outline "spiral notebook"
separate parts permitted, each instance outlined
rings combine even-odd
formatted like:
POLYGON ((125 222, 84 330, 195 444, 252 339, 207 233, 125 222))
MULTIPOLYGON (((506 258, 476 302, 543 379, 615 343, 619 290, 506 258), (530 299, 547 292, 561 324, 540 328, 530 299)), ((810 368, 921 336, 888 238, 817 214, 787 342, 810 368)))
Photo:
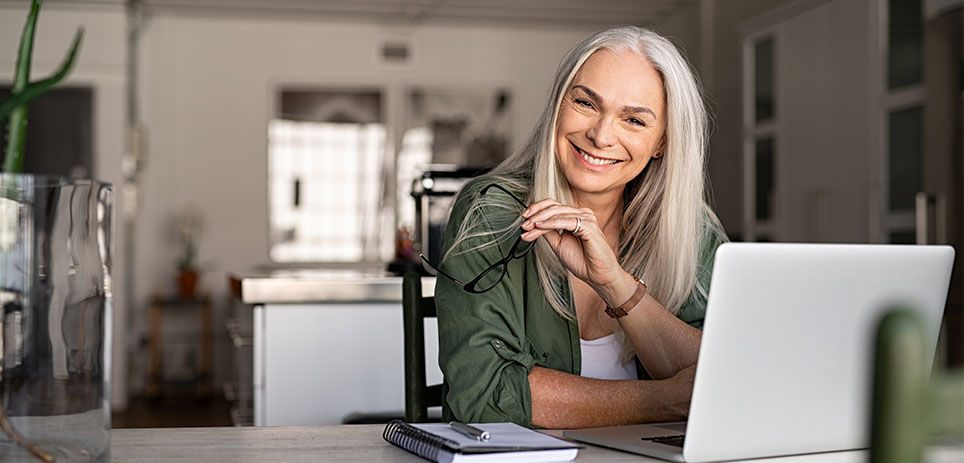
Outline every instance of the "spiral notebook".
POLYGON ((566 441, 511 423, 483 423, 471 425, 490 433, 489 441, 480 441, 458 433, 445 423, 410 424, 399 420, 394 420, 387 425, 383 433, 383 438, 390 443, 426 459, 440 463, 459 462, 561 462, 574 460, 578 451, 583 445, 566 441))

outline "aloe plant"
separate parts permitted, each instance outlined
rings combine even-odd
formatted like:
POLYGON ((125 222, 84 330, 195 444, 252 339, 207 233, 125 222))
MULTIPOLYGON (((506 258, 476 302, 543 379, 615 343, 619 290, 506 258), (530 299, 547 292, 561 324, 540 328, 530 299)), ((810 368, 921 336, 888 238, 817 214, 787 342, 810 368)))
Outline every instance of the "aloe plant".
MULTIPOLYGON (((56 72, 44 79, 30 83, 29 78, 36 25, 42 0, 32 0, 30 10, 21 37, 11 93, 9 97, 0 103, 0 124, 8 118, 7 145, 4 152, 2 172, 21 172, 23 168, 24 150, 27 121, 27 104, 44 93, 67 76, 72 68, 83 37, 83 28, 79 28, 75 35, 70 50, 56 72)), ((0 400, 0 434, 4 434, 14 443, 45 462, 52 462, 56 458, 25 438, 14 428, 0 400)))
POLYGON ((12 89, 10 97, 0 103, 0 123, 9 117, 7 139, 2 172, 21 172, 23 168, 24 150, 27 120, 27 104, 44 93, 67 76, 72 68, 83 37, 83 28, 78 29, 68 53, 56 72, 47 78, 31 83, 29 78, 36 25, 42 0, 33 0, 21 37, 12 89))

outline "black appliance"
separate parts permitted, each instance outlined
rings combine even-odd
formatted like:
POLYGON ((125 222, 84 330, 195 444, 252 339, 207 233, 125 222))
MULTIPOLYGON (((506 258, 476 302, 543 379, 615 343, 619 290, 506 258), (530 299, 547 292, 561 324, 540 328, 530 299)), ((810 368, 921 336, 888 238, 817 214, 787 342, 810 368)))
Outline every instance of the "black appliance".
POLYGON ((437 165, 433 165, 433 170, 427 170, 414 179, 411 194, 415 201, 415 220, 414 241, 415 251, 424 254, 434 266, 439 263, 442 241, 445 235, 445 229, 454 196, 463 185, 470 179, 486 172, 491 169, 467 168, 441 168, 437 165))

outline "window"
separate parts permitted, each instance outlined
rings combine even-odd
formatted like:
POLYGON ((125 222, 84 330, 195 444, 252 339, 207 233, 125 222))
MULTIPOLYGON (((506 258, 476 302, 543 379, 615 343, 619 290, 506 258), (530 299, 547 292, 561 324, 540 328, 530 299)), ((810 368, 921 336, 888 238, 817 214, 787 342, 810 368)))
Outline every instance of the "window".
POLYGON ((887 56, 887 80, 889 89, 893 89, 922 83, 923 52, 922 41, 922 13, 920 0, 888 0, 888 12, 887 35, 888 39, 887 56))
POLYGON ((774 42, 771 38, 761 41, 756 44, 754 52, 754 119, 757 123, 771 120, 775 117, 774 104, 774 42))
POLYGON ((922 190, 922 171, 921 158, 923 145, 922 130, 923 132, 922 108, 918 106, 906 109, 894 111, 889 114, 887 130, 889 143, 888 155, 889 189, 889 210, 894 211, 900 211, 914 209, 915 205, 915 195, 922 190))
POLYGON ((276 262, 309 262, 356 263, 384 261, 384 250, 391 241, 383 231, 393 229, 391 216, 384 213, 382 176, 386 149, 386 127, 383 122, 381 92, 371 90, 316 90, 284 89, 280 92, 280 116, 270 121, 268 130, 270 258, 276 262))
POLYGON ((883 219, 879 237, 881 241, 896 243, 915 242, 912 238, 916 234, 915 213, 915 196, 923 189, 923 178, 922 174, 924 93, 923 82, 923 41, 922 2, 918 0, 879 0, 885 7, 887 15, 880 23, 886 32, 881 51, 886 60, 881 69, 884 91, 882 120, 883 126, 881 142, 884 149, 880 151, 882 170, 881 182, 884 186, 881 192, 880 212, 883 219))
MULTIPOLYGON (((511 104, 511 93, 508 89, 496 88, 452 87, 412 87, 406 92, 407 114, 404 122, 405 128, 396 166, 398 193, 397 202, 398 222, 401 227, 415 227, 415 207, 411 194, 412 181, 434 164, 473 169, 492 168, 507 156, 509 133, 509 108, 511 104)), ((439 212, 447 212, 445 205, 432 209, 439 212)), ((444 218, 435 217, 433 221, 444 221, 444 218)))
MULTIPOLYGON (((278 93, 278 108, 268 127, 269 255, 272 261, 280 263, 362 264, 365 268, 390 262, 395 252, 396 230, 399 238, 406 234, 419 239, 415 221, 416 206, 411 193, 412 182, 427 170, 448 167, 481 168, 493 166, 504 158, 507 145, 510 91, 498 88, 420 87, 412 86, 399 93, 404 96, 396 108, 404 111, 389 110, 382 89, 300 88, 281 88, 278 93), (394 126, 389 124, 386 114, 396 114, 394 126)), ((443 223, 448 207, 431 207, 432 223, 443 223)))
POLYGON ((744 45, 744 128, 744 238, 748 241, 767 241, 778 238, 776 226, 778 216, 777 169, 778 165, 776 79, 776 42, 771 31, 745 39, 744 45))
POLYGON ((757 139, 755 146, 755 218, 760 221, 767 221, 772 217, 773 211, 773 196, 775 172, 774 157, 774 138, 766 137, 757 139))

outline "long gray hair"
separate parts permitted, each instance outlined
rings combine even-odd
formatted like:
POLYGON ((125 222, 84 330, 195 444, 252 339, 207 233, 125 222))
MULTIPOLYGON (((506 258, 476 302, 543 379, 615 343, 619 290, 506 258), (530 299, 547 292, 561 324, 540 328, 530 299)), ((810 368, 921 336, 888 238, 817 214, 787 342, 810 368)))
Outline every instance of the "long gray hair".
MULTIPOLYGON (((705 296, 706 288, 699 287, 697 276, 698 256, 702 231, 707 220, 717 220, 706 204, 705 179, 705 152, 708 135, 708 121, 700 86, 686 60, 669 40, 647 29, 631 26, 623 26, 595 33, 569 51, 558 68, 549 103, 526 143, 489 174, 492 179, 518 191, 528 192, 528 203, 550 197, 566 205, 574 205, 572 190, 557 163, 555 146, 557 119, 561 103, 575 75, 589 56, 601 49, 616 51, 633 50, 647 59, 661 75, 666 101, 665 155, 650 160, 643 173, 628 183, 624 191, 621 230, 617 254, 621 265, 627 271, 644 279, 651 294, 673 313, 677 313, 695 287, 705 296)), ((519 232, 520 218, 502 229, 482 231, 477 228, 482 221, 473 219, 484 207, 519 213, 519 205, 504 195, 488 194, 474 201, 445 257, 473 251, 519 232), (459 245, 467 240, 492 235, 486 243, 462 250, 459 245)), ((538 240, 535 249, 539 281, 551 307, 562 316, 573 319, 576 315, 567 302, 566 270, 544 240, 538 240)))

